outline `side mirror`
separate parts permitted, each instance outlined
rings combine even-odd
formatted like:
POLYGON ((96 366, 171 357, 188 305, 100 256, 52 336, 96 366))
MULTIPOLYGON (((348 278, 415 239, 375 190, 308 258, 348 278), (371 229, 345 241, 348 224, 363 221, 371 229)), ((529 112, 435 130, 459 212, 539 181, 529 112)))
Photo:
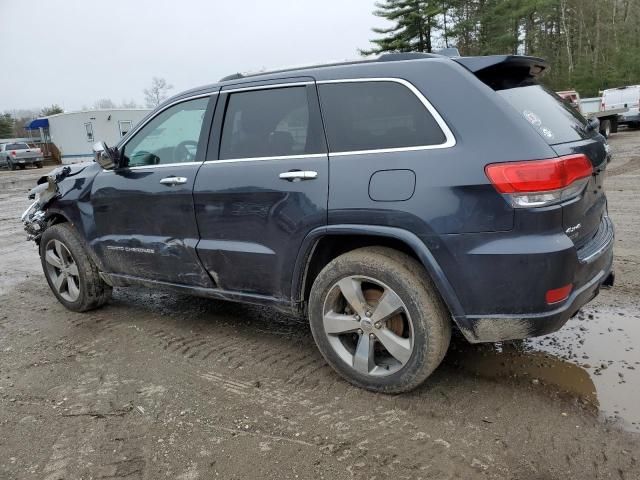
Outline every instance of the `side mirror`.
POLYGON ((117 165, 117 159, 112 150, 110 150, 106 143, 101 141, 94 144, 93 149, 95 156, 94 161, 98 163, 103 169, 108 170, 114 169, 117 165))

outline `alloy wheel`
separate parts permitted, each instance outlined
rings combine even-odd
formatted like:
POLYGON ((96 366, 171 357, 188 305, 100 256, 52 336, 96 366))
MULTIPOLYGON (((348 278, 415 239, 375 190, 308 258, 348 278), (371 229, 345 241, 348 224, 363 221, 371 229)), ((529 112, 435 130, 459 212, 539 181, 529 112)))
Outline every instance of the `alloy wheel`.
POLYGON ((407 307, 398 294, 385 284, 378 280, 362 276, 348 276, 335 283, 329 290, 324 303, 323 314, 324 331, 329 343, 340 358, 360 374, 375 376, 388 376, 400 370, 411 358, 414 344, 414 329, 407 307))
POLYGON ((61 297, 70 302, 75 302, 80 297, 80 280, 78 267, 73 257, 67 247, 59 240, 53 239, 46 245, 45 252, 46 272, 54 288, 61 297))

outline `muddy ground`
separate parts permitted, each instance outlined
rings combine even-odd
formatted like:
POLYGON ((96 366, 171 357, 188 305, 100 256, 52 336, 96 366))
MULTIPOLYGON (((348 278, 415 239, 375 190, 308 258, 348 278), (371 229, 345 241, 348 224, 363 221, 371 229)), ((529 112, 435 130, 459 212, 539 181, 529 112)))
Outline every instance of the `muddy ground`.
POLYGON ((473 347, 457 337, 444 363, 424 386, 408 395, 390 396, 374 394, 349 386, 327 367, 313 344, 307 324, 266 309, 193 298, 142 289, 117 289, 107 308, 84 315, 66 311, 48 291, 34 246, 26 242, 17 217, 28 204, 24 192, 41 171, 0 172, 0 479, 71 479, 124 478, 128 479, 361 478, 640 479, 640 275, 640 132, 622 132, 610 139, 615 155, 606 180, 611 213, 617 228, 616 253, 617 286, 601 295, 558 333, 532 341, 473 347))

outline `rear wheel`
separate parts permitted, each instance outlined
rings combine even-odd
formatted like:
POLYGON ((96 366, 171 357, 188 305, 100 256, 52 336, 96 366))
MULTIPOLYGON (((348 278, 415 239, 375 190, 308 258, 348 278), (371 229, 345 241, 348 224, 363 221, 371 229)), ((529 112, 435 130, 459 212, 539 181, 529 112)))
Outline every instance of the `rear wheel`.
POLYGON ((35 164, 37 168, 43 168, 43 164, 42 162, 38 162, 35 164))
POLYGON ((605 138, 609 138, 612 129, 611 120, 607 119, 606 119, 601 122, 600 127, 600 132, 605 138))
POLYGON ((329 364, 349 382, 372 391, 395 393, 411 390, 421 384, 441 362, 447 350, 451 334, 451 323, 447 310, 421 265, 411 257, 389 248, 375 247, 355 250, 335 259, 322 270, 314 282, 309 301, 309 314, 312 333, 321 352, 329 364))
POLYGON ((103 305, 111 296, 112 288, 103 281, 96 266, 91 259, 73 229, 67 224, 63 223, 49 227, 44 232, 41 239, 40 248, 41 263, 48 283, 52 291, 59 301, 67 308, 73 311, 81 312, 97 308, 103 305))
POLYGON ((14 169, 15 171, 16 167, 10 159, 7 160, 9 169, 13 171, 14 169))
POLYGON ((20 170, 24 170, 26 167, 26 165, 24 164, 19 164, 19 166, 20 170))

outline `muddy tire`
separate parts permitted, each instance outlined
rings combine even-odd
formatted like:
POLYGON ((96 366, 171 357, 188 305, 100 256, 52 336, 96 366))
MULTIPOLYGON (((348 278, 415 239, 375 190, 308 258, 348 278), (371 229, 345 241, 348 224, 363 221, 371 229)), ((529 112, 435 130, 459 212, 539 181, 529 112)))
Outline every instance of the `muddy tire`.
POLYGON ((612 130, 612 125, 610 120, 608 119, 604 119, 606 120, 603 120, 600 126, 600 132, 605 138, 609 138, 610 135, 612 130))
POLYGON ((341 376, 356 386, 376 392, 397 393, 408 391, 420 385, 440 364, 448 348, 451 335, 451 319, 447 309, 421 264, 406 254, 386 247, 367 247, 348 252, 331 261, 314 280, 309 301, 309 317, 312 334, 324 358, 341 376))
POLYGON ((7 160, 9 169, 13 171, 16 170, 16 167, 14 163, 9 159, 7 160))
POLYGON ((72 227, 65 223, 61 223, 50 227, 44 231, 40 244, 40 254, 43 270, 48 283, 56 298, 68 309, 77 312, 82 312, 98 308, 107 302, 112 292, 112 287, 105 283, 100 276, 97 268, 87 253, 85 248, 72 227))

